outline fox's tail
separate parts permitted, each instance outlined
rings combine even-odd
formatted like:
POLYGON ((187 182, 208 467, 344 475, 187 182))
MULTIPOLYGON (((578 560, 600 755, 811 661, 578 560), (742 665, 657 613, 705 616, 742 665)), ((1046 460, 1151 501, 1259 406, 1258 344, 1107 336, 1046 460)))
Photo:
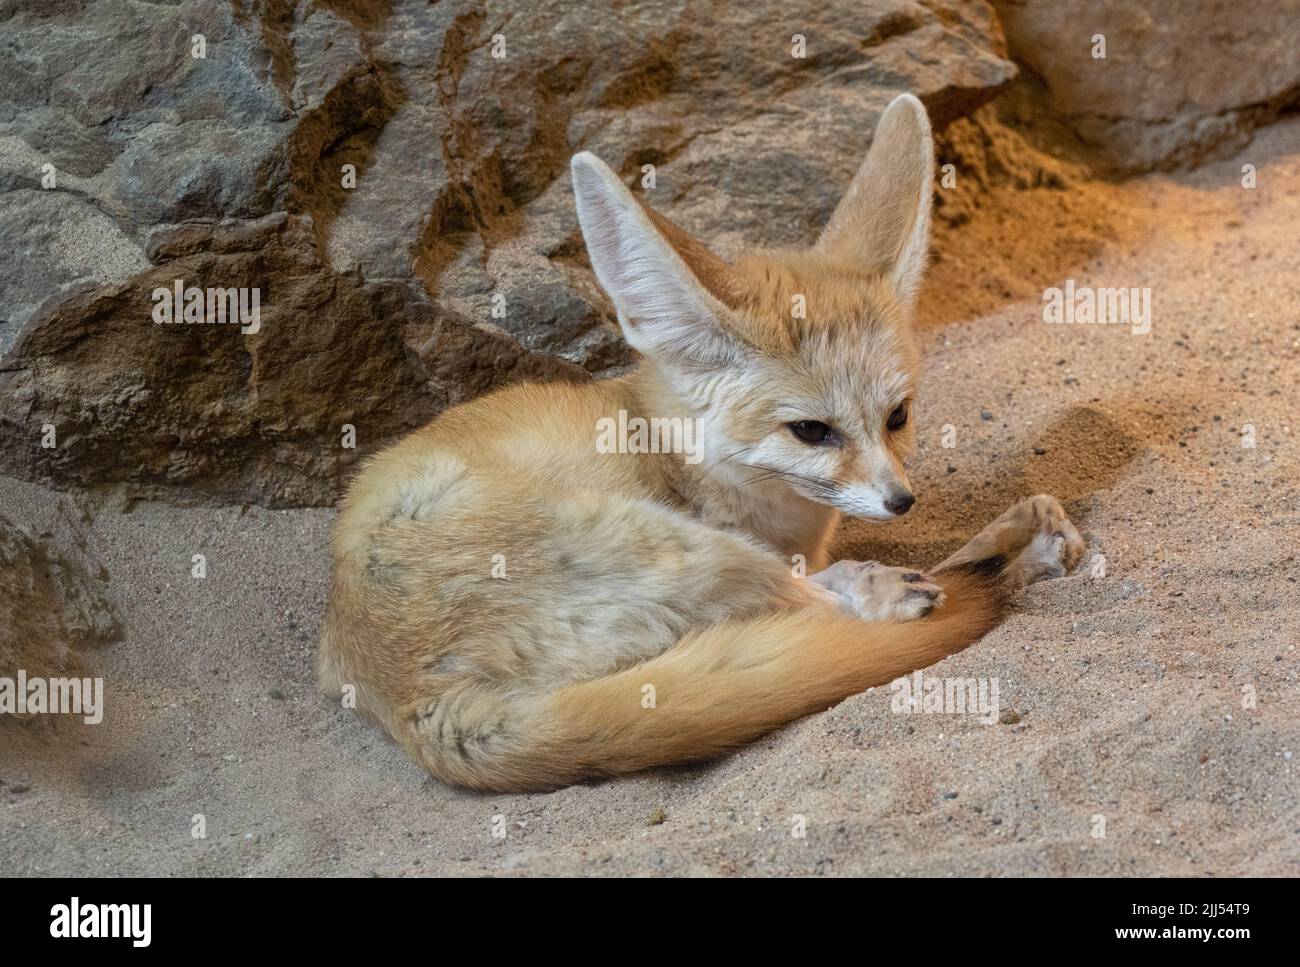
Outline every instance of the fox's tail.
POLYGON ((589 778, 717 756, 780 726, 934 662, 973 643, 998 624, 1005 612, 1005 593, 998 579, 1000 558, 932 575, 945 590, 946 604, 926 617, 906 623, 865 622, 818 607, 710 627, 690 634, 662 655, 606 677, 567 686, 548 695, 524 697, 489 691, 461 691, 410 714, 400 739, 434 774, 448 782, 493 791, 545 790, 589 778))

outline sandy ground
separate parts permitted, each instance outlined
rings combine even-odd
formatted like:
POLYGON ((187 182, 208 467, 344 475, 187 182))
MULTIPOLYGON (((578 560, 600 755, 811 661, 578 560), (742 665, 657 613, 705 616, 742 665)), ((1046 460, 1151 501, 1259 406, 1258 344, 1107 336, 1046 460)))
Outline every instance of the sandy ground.
POLYGON ((973 715, 891 713, 889 690, 869 692, 775 734, 721 762, 528 796, 470 795, 429 779, 378 733, 316 693, 310 667, 326 590, 329 512, 102 504, 0 478, 0 506, 67 543, 82 529, 128 636, 88 658, 108 685, 103 724, 0 729, 0 870, 8 874, 534 874, 1239 875, 1300 873, 1297 572, 1300 523, 1296 435, 1300 419, 1300 118, 1266 129, 1241 157, 1188 174, 990 197, 967 225, 939 241, 924 339, 930 351, 913 515, 887 528, 847 524, 839 541, 845 555, 921 565, 937 561, 1018 497, 1043 490, 1060 496, 1091 544, 1080 573, 1029 589, 1006 625, 930 674, 998 679, 1003 723, 983 726, 973 715), (1068 277, 1080 285, 1151 287, 1153 328, 1046 326, 1038 295, 1068 277), (191 554, 207 554, 207 579, 189 577, 191 554), (1258 165, 1258 188, 1240 187, 1243 163, 1258 165), (206 839, 191 837, 195 815, 206 817, 206 839), (1241 445, 1246 425, 1254 426, 1255 448, 1241 445))

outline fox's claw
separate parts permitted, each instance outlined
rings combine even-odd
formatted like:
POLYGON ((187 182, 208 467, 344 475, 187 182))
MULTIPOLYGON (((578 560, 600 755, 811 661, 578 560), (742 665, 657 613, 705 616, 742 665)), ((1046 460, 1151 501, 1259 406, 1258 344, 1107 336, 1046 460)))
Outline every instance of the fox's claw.
POLYGON ((886 566, 876 562, 840 561, 825 570, 811 576, 811 580, 835 594, 843 610, 865 620, 884 620, 907 621, 923 617, 944 603, 943 589, 923 574, 912 569, 886 566))

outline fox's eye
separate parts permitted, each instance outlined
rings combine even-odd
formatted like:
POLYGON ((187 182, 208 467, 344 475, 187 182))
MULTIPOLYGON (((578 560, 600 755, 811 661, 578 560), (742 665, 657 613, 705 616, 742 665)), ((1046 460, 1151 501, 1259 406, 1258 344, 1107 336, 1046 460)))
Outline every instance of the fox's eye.
POLYGON ((832 431, 828 425, 821 421, 793 421, 787 425, 793 434, 799 439, 808 443, 820 443, 825 441, 832 431))
POLYGON ((899 404, 889 415, 886 424, 888 430, 893 431, 899 430, 906 425, 908 418, 908 411, 907 402, 899 404))

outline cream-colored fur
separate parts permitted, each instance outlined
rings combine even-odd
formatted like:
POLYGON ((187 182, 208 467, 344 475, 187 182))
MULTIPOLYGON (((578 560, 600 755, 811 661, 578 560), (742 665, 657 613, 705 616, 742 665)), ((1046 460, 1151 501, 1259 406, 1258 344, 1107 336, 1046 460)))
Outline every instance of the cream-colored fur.
POLYGON ((370 461, 353 483, 334 530, 334 585, 319 657, 325 687, 354 694, 358 705, 439 778, 488 790, 534 789, 712 755, 966 646, 1000 619, 1004 588, 1060 573, 1077 563, 1083 544, 1055 500, 1042 496, 1016 506, 930 576, 869 562, 828 564, 827 547, 840 513, 885 520, 907 510, 912 496, 903 465, 915 442, 911 409, 918 363, 909 320, 927 254, 932 162, 929 124, 918 100, 904 95, 885 111, 868 158, 812 251, 753 255, 730 265, 637 200, 601 162, 586 153, 573 158, 574 196, 592 264, 643 364, 629 377, 583 385, 519 385, 455 408, 370 461), (696 420, 700 452, 598 452, 598 426, 621 411, 630 417, 696 420), (814 422, 832 429, 820 443, 799 438, 806 433, 814 422))

